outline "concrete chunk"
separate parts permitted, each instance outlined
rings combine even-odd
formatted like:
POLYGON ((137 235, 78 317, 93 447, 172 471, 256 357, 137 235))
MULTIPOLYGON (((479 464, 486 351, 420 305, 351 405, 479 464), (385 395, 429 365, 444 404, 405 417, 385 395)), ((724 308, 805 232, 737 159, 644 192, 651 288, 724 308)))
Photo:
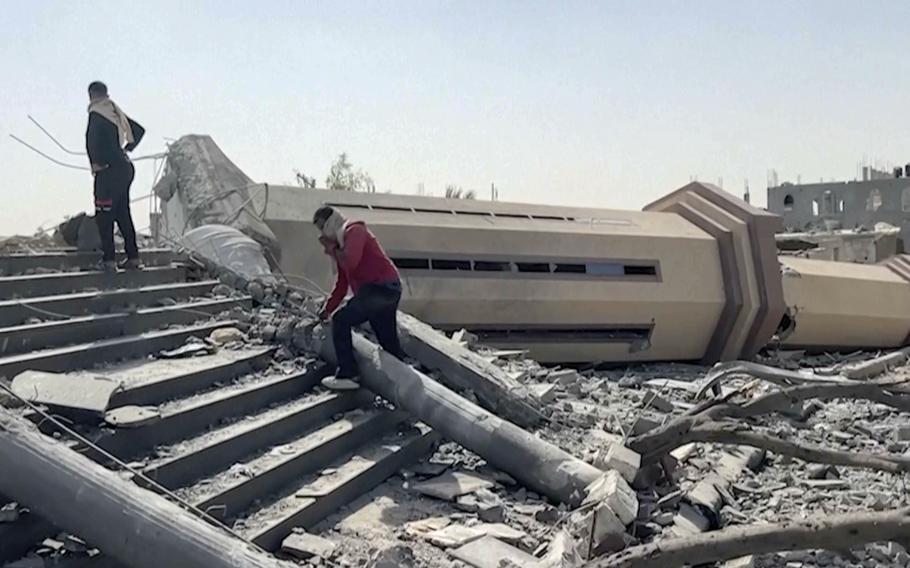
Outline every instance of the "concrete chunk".
POLYGON ((528 385, 529 392, 536 400, 543 404, 551 403, 556 400, 556 396, 558 388, 557 385, 545 383, 537 383, 528 385))
POLYGON ((11 387, 15 394, 33 403, 46 405, 54 408, 67 409, 101 415, 108 409, 111 397, 121 389, 120 383, 107 378, 81 374, 71 375, 29 370, 16 375, 12 382, 11 387))
POLYGON ((289 554, 297 558, 305 560, 314 557, 314 556, 327 559, 333 555, 337 547, 335 543, 321 537, 307 533, 295 531, 282 542, 281 548, 282 552, 289 554))
POLYGON ((118 428, 137 428, 149 425, 160 420, 161 416, 157 408, 142 406, 128 405, 111 410, 106 413, 104 417, 105 422, 118 428))
POLYGON ((747 556, 734 559, 730 560, 720 565, 720 568, 755 568, 755 560, 753 556, 747 556))
POLYGON ((593 510, 583 513, 576 513, 570 518, 571 532, 580 542, 589 544, 586 550, 581 551, 588 558, 611 552, 623 549, 626 544, 625 525, 608 505, 602 503, 593 510))
POLYGON ((587 496, 582 504, 601 503, 607 504, 624 525, 632 523, 638 515, 639 503, 636 493, 617 471, 610 471, 587 487, 587 496))
POLYGON ((606 450, 600 454, 595 458, 594 465, 604 470, 617 470, 625 480, 630 483, 634 480, 641 466, 641 455, 620 443, 618 444, 614 443, 609 445, 606 450))
POLYGON ((470 473, 461 471, 462 472, 449 472, 435 478, 415 484, 414 489, 422 494, 443 500, 453 501, 460 496, 475 492, 481 489, 489 489, 496 485, 492 481, 470 473))
POLYGON ((493 537, 486 536, 470 542, 452 551, 452 556, 459 560, 477 568, 500 568, 500 562, 511 562, 518 566, 531 566, 536 563, 538 559, 525 552, 518 549, 493 537))
POLYGON ((516 543, 527 536, 525 532, 514 529, 502 523, 484 523, 470 526, 459 524, 453 524, 427 534, 425 538, 431 543, 442 548, 448 548, 459 547, 469 542, 485 536, 490 536, 509 543, 516 543))
POLYGON ((686 503, 681 503, 679 512, 674 519, 674 532, 680 536, 687 536, 706 532, 710 527, 710 520, 694 507, 686 503))

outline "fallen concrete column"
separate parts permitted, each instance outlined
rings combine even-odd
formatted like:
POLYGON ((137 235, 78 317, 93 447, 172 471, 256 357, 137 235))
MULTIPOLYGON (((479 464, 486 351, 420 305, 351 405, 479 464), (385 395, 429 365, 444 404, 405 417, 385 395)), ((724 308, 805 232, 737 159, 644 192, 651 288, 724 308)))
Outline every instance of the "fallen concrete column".
POLYGON ((418 319, 399 311, 398 321, 402 345, 408 355, 420 361, 422 365, 440 372, 446 382, 455 388, 470 390, 476 395, 481 406, 518 425, 525 427, 539 423, 543 418, 526 387, 483 358, 449 339, 443 334, 418 319))
POLYGON ((35 425, 0 407, 0 461, 3 465, 3 473, 0 477, 0 491, 54 522, 60 528, 78 535, 99 548, 106 554, 133 568, 158 568, 165 566, 220 568, 276 568, 288 565, 194 516, 177 505, 151 494, 67 447, 63 444, 38 432, 35 425))
MULTIPOLYGON (((508 473, 529 488, 554 500, 572 506, 578 506, 586 496, 586 488, 603 475, 602 471, 479 407, 380 349, 355 332, 353 342, 361 374, 363 385, 430 426, 448 438, 483 457, 488 463, 508 473)), ((334 363, 336 359, 332 344, 317 335, 313 337, 318 344, 317 349, 324 359, 334 363)))

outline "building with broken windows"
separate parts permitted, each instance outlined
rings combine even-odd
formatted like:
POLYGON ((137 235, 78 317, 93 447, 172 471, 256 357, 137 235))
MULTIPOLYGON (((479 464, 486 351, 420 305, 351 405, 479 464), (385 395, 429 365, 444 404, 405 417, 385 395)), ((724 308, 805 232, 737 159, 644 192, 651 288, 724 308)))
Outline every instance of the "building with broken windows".
POLYGON ((828 229, 865 227, 871 229, 878 223, 887 223, 901 229, 901 239, 905 244, 910 236, 910 176, 910 163, 906 168, 895 169, 893 173, 886 173, 870 168, 863 168, 863 179, 854 181, 805 184, 784 183, 767 189, 768 210, 781 216, 785 227, 795 231, 817 228, 828 229))

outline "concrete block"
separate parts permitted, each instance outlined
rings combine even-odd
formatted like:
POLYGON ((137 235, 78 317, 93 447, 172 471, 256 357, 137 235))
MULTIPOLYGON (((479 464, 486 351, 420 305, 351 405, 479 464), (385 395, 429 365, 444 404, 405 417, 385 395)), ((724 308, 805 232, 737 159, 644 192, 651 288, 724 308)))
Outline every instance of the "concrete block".
POLYGON ((616 470, 627 482, 632 483, 639 471, 641 464, 641 456, 636 452, 628 448, 622 444, 611 444, 595 458, 594 465, 599 468, 605 470, 616 470))
POLYGON ((282 552, 289 554, 297 558, 305 560, 314 557, 318 557, 327 559, 332 557, 337 547, 335 543, 321 537, 303 532, 296 531, 287 537, 282 543, 281 548, 282 552))
POLYGON ((485 536, 490 536, 509 543, 517 543, 528 535, 524 532, 510 527, 501 523, 484 523, 470 526, 460 524, 451 524, 441 529, 425 534, 426 540, 433 544, 442 548, 453 548, 462 546, 469 542, 485 536))
POLYGON ((536 383, 534 384, 529 384, 528 387, 531 395, 542 404, 550 403, 556 400, 556 397, 558 388, 555 384, 541 383, 536 383))
POLYGON ((694 507, 686 503, 681 503, 679 511, 674 520, 674 532, 680 536, 687 536, 706 532, 711 526, 710 520, 694 507))
POLYGON ((582 504, 603 503, 609 506, 624 526, 632 523, 638 515, 639 503, 636 493, 617 471, 609 471, 586 488, 587 496, 582 504))
POLYGON ((525 552, 518 549, 493 537, 486 536, 470 542, 452 551, 452 556, 471 566, 478 568, 500 568, 502 562, 512 563, 518 566, 533 566, 538 559, 525 552))
POLYGON ((494 487, 495 483, 482 477, 463 471, 461 472, 449 472, 435 478, 415 484, 414 489, 422 494, 443 500, 453 501, 460 496, 475 492, 481 489, 488 489, 494 487))
POLYGON ((639 418, 632 427, 632 436, 638 436, 662 426, 662 420, 658 419, 660 418, 644 415, 639 418))
POLYGON ((552 383, 558 384, 562 386, 566 386, 577 383, 581 378, 577 371, 573 369, 564 369, 560 370, 554 371, 548 375, 548 380, 552 383))
POLYGON ((33 403, 45 405, 55 408, 72 410, 101 415, 107 410, 112 396, 122 389, 120 383, 107 378, 81 374, 72 375, 28 370, 17 375, 12 381, 11 388, 15 394, 33 403))
POLYGON ((576 513, 570 519, 571 531, 581 543, 590 543, 590 547, 586 552, 589 558, 623 549, 626 544, 626 537, 625 524, 606 503, 602 503, 593 510, 585 513, 576 513))
POLYGON ((696 484, 686 495, 685 499, 692 504, 701 506, 717 515, 720 511, 723 505, 723 499, 712 480, 705 479, 696 484))
POLYGON ((905 441, 910 441, 910 426, 902 426, 897 428, 897 440, 907 442, 905 441))

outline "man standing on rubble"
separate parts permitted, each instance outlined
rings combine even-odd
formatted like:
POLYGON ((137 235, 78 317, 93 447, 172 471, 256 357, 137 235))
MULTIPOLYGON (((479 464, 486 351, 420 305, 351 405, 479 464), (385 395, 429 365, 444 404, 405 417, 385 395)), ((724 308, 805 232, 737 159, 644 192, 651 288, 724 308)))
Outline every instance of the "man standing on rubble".
POLYGON ((402 360, 405 356, 399 342, 397 326, 397 311, 402 291, 398 271, 377 240, 362 221, 347 221, 338 210, 328 206, 317 209, 312 220, 320 232, 320 240, 326 254, 334 260, 337 272, 335 285, 320 314, 323 321, 331 318, 333 341, 338 367, 335 376, 323 380, 323 386, 338 390, 351 390, 359 388, 357 367, 352 344, 352 328, 369 321, 381 348, 402 360), (342 307, 338 309, 350 288, 354 296, 342 307))
POLYGON ((145 133, 144 128, 128 117, 109 97, 107 86, 98 80, 89 84, 88 91, 90 102, 88 109, 89 116, 86 138, 86 147, 94 180, 95 218, 99 231, 103 254, 101 266, 103 270, 110 272, 116 271, 114 236, 114 223, 118 226, 125 245, 126 259, 119 267, 127 269, 141 269, 135 227, 131 216, 129 192, 135 173, 134 167, 127 155, 138 145, 145 133))

